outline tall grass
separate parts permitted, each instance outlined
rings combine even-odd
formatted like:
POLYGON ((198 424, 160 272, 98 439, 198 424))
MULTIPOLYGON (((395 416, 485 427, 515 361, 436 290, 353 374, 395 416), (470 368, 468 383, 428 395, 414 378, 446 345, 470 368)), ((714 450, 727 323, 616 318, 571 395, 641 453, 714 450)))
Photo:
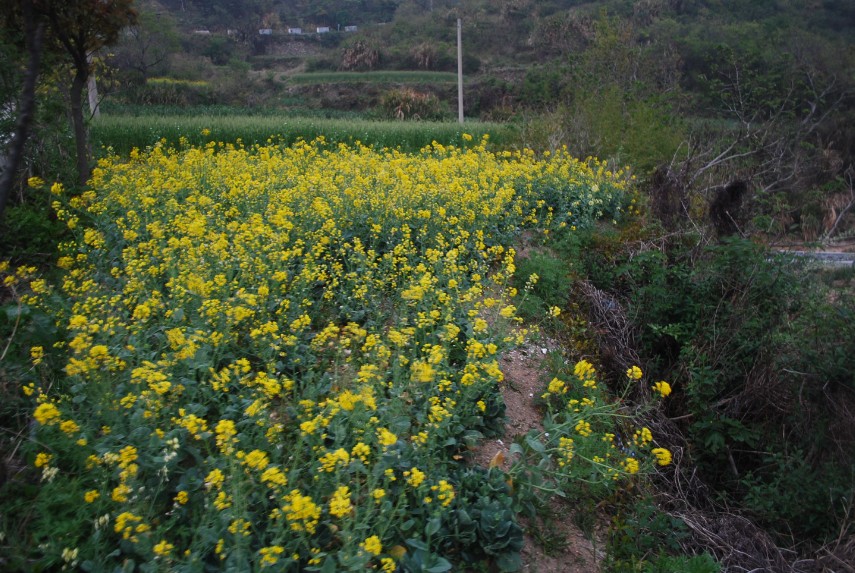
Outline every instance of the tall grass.
POLYGON ((357 141, 380 148, 399 148, 403 151, 415 151, 435 141, 444 145, 460 144, 464 132, 479 138, 484 134, 489 134, 492 142, 500 147, 510 145, 512 138, 511 127, 496 123, 470 122, 462 124, 447 122, 418 122, 346 120, 300 117, 234 115, 213 116, 209 115, 142 117, 104 115, 91 125, 92 143, 96 149, 110 148, 120 155, 129 153, 134 147, 143 149, 164 138, 168 144, 177 145, 182 139, 192 145, 203 145, 210 141, 239 142, 249 145, 273 140, 285 144, 290 144, 300 139, 311 140, 323 135, 330 143, 352 143, 357 141))

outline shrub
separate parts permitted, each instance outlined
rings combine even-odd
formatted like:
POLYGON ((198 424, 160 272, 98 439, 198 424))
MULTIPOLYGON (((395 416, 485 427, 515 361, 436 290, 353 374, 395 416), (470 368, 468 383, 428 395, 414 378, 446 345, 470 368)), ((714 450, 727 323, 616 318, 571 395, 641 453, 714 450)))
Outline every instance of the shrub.
POLYGON ((387 118, 402 120, 439 120, 445 115, 442 104, 437 96, 431 93, 420 92, 412 88, 398 88, 389 91, 382 95, 380 104, 387 118))
POLYGON ((627 313, 637 331, 641 354, 651 368, 674 381, 675 395, 669 403, 669 415, 679 419, 692 447, 692 457, 706 481, 737 503, 744 503, 763 524, 781 533, 788 529, 801 539, 821 540, 839 529, 855 463, 855 428, 846 412, 852 403, 853 378, 850 358, 855 352, 855 326, 852 294, 843 292, 830 296, 801 264, 771 257, 762 247, 741 239, 729 239, 721 244, 699 250, 678 240, 664 243, 665 247, 634 250, 613 239, 589 240, 598 254, 581 258, 599 287, 615 292, 628 303, 627 313))
POLYGON ((526 295, 520 305, 520 311, 521 315, 531 319, 540 319, 545 316, 552 307, 564 308, 570 293, 570 285, 568 268, 565 262, 546 253, 534 252, 530 256, 519 261, 515 274, 515 283, 518 289, 525 291, 526 295))

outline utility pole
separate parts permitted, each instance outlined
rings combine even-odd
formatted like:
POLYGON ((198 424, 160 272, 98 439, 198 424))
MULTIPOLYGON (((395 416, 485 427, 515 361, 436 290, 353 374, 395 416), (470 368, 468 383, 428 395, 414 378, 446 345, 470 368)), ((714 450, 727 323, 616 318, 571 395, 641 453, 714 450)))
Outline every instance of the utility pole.
POLYGON ((458 76, 458 119, 460 124, 464 123, 463 100, 463 74, 462 51, 462 28, 461 19, 457 18, 457 42, 458 76))

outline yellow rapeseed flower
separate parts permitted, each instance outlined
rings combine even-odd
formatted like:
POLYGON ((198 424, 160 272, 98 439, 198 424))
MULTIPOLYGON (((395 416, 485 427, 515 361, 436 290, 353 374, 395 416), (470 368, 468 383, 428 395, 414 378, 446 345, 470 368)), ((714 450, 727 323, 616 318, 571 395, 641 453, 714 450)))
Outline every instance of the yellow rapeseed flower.
POLYGON ((377 431, 378 440, 381 445, 387 447, 394 445, 398 439, 396 435, 385 428, 379 428, 377 431))
POLYGON ((667 397, 672 392, 671 387, 669 383, 665 381, 659 381, 653 386, 653 390, 659 393, 663 397, 667 397))
POLYGON ((153 547, 153 551, 157 557, 168 557, 171 553, 174 548, 174 545, 169 543, 165 540, 162 540, 153 547))
POLYGON ((36 421, 43 425, 52 425, 58 423, 61 415, 57 407, 53 404, 49 402, 46 402, 38 405, 33 414, 36 421))
POLYGON ((346 486, 339 486, 331 498, 329 504, 330 510, 330 514, 336 517, 340 518, 350 514, 352 507, 349 488, 346 486))
POLYGON ((375 556, 379 555, 382 551, 382 544, 380 538, 376 535, 369 536, 371 537, 366 538, 364 542, 360 544, 360 547, 368 553, 375 556))
POLYGON ((639 367, 635 365, 631 367, 626 371, 626 376, 633 380, 638 380, 644 375, 639 367))
POLYGON ((662 466, 666 466, 670 464, 672 460, 672 455, 670 451, 664 448, 655 448, 650 451, 656 457, 658 465, 662 466))
POLYGON ((415 467, 413 467, 409 470, 404 472, 404 477, 407 478, 407 482, 414 488, 418 488, 425 479, 425 474, 415 467))
POLYGON ((284 552, 284 548, 281 546, 275 545, 277 546, 262 547, 259 551, 261 558, 261 563, 262 567, 267 566, 274 565, 278 562, 279 558, 284 552))
POLYGON ((623 463, 624 470, 629 474, 636 474, 639 470, 639 462, 634 458, 626 458, 623 463))

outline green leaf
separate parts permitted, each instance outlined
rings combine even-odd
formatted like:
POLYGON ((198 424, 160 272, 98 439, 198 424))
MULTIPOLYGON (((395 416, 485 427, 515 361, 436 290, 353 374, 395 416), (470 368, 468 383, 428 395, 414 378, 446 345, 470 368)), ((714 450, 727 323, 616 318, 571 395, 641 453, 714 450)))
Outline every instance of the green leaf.
POLYGON ((328 556, 319 572, 323 573, 336 573, 337 569, 336 565, 335 560, 332 556, 328 556))
POLYGON ((436 517, 429 520, 426 526, 425 531, 428 536, 432 536, 440 530, 441 526, 441 522, 440 518, 436 517))
POLYGON ((443 573, 452 569, 452 564, 443 558, 439 557, 436 564, 424 570, 428 573, 443 573))
POLYGON ((502 572, 513 572, 521 570, 521 555, 517 552, 512 553, 507 553, 497 556, 496 563, 502 572))
POLYGON ((527 445, 534 451, 538 453, 545 453, 545 447, 539 440, 536 436, 530 434, 525 436, 525 440, 527 445))
POLYGON ((427 544, 421 540, 417 539, 408 539, 405 543, 414 549, 424 551, 426 552, 430 550, 427 544))
POLYGON ((5 310, 6 315, 9 320, 13 320, 23 316, 27 316, 30 312, 30 308, 26 305, 6 305, 5 310))
POLYGON ((461 509, 457 511, 457 520, 459 524, 464 526, 469 525, 473 523, 473 521, 471 517, 465 509, 461 509))

